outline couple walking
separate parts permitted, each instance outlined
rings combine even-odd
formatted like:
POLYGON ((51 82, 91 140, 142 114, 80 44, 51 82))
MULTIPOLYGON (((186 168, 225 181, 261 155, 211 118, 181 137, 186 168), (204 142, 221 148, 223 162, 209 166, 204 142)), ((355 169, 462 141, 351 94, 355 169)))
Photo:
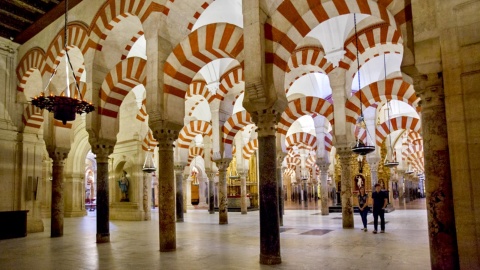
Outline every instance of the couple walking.
MULTIPOLYGON (((388 200, 387 196, 385 192, 381 191, 381 187, 379 183, 375 184, 375 189, 372 193, 373 205, 374 229, 373 233, 376 234, 378 226, 378 217, 380 217, 381 223, 381 233, 385 233, 385 221, 384 216, 386 205, 387 207, 388 200)), ((368 200, 368 195, 365 191, 365 189, 362 185, 358 197, 360 214, 362 219, 363 226, 364 226, 363 230, 367 232, 367 215, 369 211, 368 200)))

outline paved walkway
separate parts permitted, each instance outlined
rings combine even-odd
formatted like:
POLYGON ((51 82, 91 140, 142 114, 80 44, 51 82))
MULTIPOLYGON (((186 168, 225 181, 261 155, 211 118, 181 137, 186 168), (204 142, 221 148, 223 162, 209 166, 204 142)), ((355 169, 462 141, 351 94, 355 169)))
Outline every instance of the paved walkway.
MULTIPOLYGON (((211 215, 205 210, 193 210, 186 214, 184 223, 177 223, 177 251, 168 253, 160 253, 158 241, 158 213, 154 213, 154 220, 141 222, 111 221, 111 243, 97 245, 95 241, 96 223, 94 212, 84 218, 65 218, 65 235, 60 238, 49 238, 49 220, 44 220, 46 231, 42 233, 29 234, 26 238, 0 240, 0 269, 207 269, 374 269, 430 269, 426 213, 425 209, 399 210, 386 214, 386 234, 372 234, 373 226, 369 225, 369 232, 360 231, 361 223, 360 216, 355 215, 355 229, 342 229, 341 214, 336 213, 325 216, 320 215, 318 210, 286 210, 281 236, 282 265, 272 266, 263 266, 259 264, 259 211, 250 212, 246 215, 230 212, 228 225, 218 225, 218 213, 211 215)), ((425 204, 425 200, 418 200, 410 203, 417 208, 425 204)), ((370 222, 373 216, 368 215, 370 222)))

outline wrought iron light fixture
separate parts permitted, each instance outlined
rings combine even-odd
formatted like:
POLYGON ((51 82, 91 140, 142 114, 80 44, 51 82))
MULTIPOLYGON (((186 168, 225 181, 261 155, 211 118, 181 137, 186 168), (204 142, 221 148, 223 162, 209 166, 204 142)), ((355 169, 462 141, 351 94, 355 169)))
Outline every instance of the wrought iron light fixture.
POLYGON ((153 151, 149 146, 147 151, 144 164, 142 170, 143 171, 147 173, 151 173, 156 171, 155 163, 154 160, 153 155, 153 151))
POLYGON ((358 38, 356 18, 356 13, 354 13, 355 38, 356 42, 355 44, 356 46, 357 67, 358 73, 358 80, 360 100, 360 114, 358 118, 357 119, 357 125, 361 125, 362 123, 365 125, 366 135, 367 133, 366 143, 363 142, 357 137, 355 144, 352 148, 352 151, 357 154, 362 155, 366 155, 375 151, 375 146, 373 145, 368 145, 368 139, 370 136, 368 129, 365 122, 363 114, 362 97, 360 78, 360 71, 358 41, 359 43, 358 38))
POLYGON ((54 113, 54 119, 61 121, 65 125, 67 121, 71 121, 75 120, 76 114, 90 113, 90 112, 94 111, 94 106, 90 103, 84 100, 78 84, 68 52, 67 45, 68 38, 67 34, 68 12, 68 0, 65 0, 65 15, 64 38, 64 47, 66 59, 66 87, 64 92, 60 96, 56 96, 51 93, 48 95, 44 95, 57 71, 59 64, 58 63, 47 84, 44 90, 38 97, 36 96, 31 100, 31 104, 43 110, 44 109, 54 113), (74 78, 76 93, 73 98, 70 95, 69 74, 68 69, 70 68, 74 78))
MULTIPOLYGON (((387 110, 388 122, 389 130, 390 134, 388 135, 389 139, 389 149, 390 151, 386 156, 384 166, 390 168, 398 167, 399 163, 396 159, 392 145, 391 130, 390 112, 391 108, 390 105, 390 101, 387 101, 387 110), (392 159, 389 159, 389 154, 390 152, 390 155, 392 159)), ((386 70, 386 66, 385 53, 384 56, 384 78, 386 81, 387 75, 386 70)))

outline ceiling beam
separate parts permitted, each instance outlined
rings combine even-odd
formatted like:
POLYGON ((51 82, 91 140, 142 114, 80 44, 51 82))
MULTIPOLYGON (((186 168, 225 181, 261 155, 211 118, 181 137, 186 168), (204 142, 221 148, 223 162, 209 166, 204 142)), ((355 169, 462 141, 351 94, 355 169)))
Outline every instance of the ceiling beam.
POLYGON ((5 28, 8 29, 18 32, 21 32, 22 30, 18 28, 6 24, 1 21, 0 22, 0 26, 5 28))
MULTIPOLYGON (((63 0, 61 3, 49 11, 33 24, 24 31, 14 38, 14 42, 21 44, 25 43, 27 41, 38 33, 45 28, 54 21, 63 15, 65 10, 65 5, 63 0)), ((74 7, 83 0, 69 0, 69 4, 68 11, 74 7)))
POLYGON ((12 18, 16 20, 21 21, 25 23, 31 24, 34 22, 21 16, 19 16, 8 11, 0 7, 0 14, 2 14, 12 18))
POLYGON ((36 13, 45 14, 45 11, 19 0, 8 0, 5 2, 7 2, 23 9, 25 9, 33 13, 36 13))

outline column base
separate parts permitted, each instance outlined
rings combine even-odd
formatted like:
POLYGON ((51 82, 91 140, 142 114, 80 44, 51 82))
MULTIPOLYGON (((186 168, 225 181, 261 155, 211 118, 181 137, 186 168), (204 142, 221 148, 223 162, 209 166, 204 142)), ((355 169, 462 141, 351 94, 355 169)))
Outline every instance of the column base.
POLYGON ((209 210, 209 214, 215 214, 215 210, 209 210))
POLYGON ((161 247, 160 252, 172 252, 176 251, 176 248, 168 248, 162 249, 161 247))
POLYGON ((280 256, 264 255, 260 254, 260 264, 268 265, 272 265, 281 264, 282 262, 281 258, 280 256))
POLYGON ((221 221, 220 220, 219 225, 228 225, 228 221, 221 221))
POLYGON ((109 243, 110 241, 110 234, 108 233, 104 233, 98 234, 97 232, 96 237, 96 243, 109 243))
POLYGON ((176 222, 179 223, 183 223, 184 221, 183 217, 182 219, 177 219, 176 222))
POLYGON ((51 238, 63 237, 63 233, 57 232, 52 232, 51 234, 51 238))

